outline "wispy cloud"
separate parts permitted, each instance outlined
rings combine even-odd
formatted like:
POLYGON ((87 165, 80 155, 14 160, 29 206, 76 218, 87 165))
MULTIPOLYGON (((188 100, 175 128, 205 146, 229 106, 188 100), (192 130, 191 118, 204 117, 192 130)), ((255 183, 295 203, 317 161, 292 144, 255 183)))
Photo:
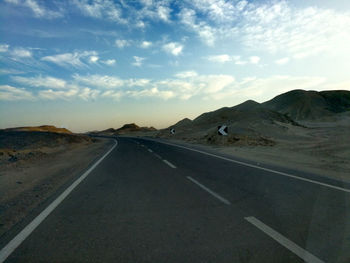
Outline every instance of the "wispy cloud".
POLYGON ((163 45, 163 47, 162 47, 164 51, 172 55, 177 56, 181 54, 184 47, 182 44, 175 42, 170 42, 168 43, 163 45))
POLYGON ((117 77, 110 76, 104 75, 105 76, 97 75, 92 75, 82 76, 78 74, 73 74, 73 78, 76 82, 81 83, 85 85, 104 89, 106 88, 109 89, 113 89, 122 87, 124 85, 124 81, 121 79, 117 77))
POLYGON ((24 72, 19 70, 13 69, 0 69, 0 74, 5 75, 14 75, 23 74, 24 72))
POLYGON ((79 90, 75 88, 70 88, 72 89, 64 90, 51 90, 53 89, 42 90, 38 92, 38 97, 42 99, 49 100, 53 100, 62 99, 67 100, 72 98, 78 95, 79 91, 79 90))
POLYGON ((152 46, 152 42, 146 41, 142 41, 142 44, 141 42, 140 47, 145 49, 151 47, 152 46))
POLYGON ((350 12, 341 12, 331 9, 312 7, 303 8, 292 5, 289 1, 276 1, 266 3, 258 1, 253 2, 243 1, 208 0, 188 0, 183 4, 183 8, 179 14, 180 21, 188 30, 193 32, 199 36, 207 45, 212 46, 219 40, 229 40, 238 43, 244 47, 255 51, 259 50, 275 54, 281 54, 298 59, 320 54, 333 54, 342 50, 342 52, 350 52, 350 46, 345 43, 350 43, 350 12))
POLYGON ((91 56, 90 55, 89 62, 92 63, 97 63, 99 59, 99 57, 95 55, 91 56))
POLYGON ((185 78, 189 78, 198 76, 198 73, 195 71, 183 71, 185 72, 180 72, 175 74, 175 77, 178 78, 182 79, 185 78))
POLYGON ((282 58, 277 60, 275 60, 275 63, 279 65, 285 65, 286 64, 291 60, 287 57, 282 58))
POLYGON ((205 22, 203 21, 199 22, 195 21, 197 20, 196 12, 192 9, 187 8, 183 8, 179 14, 180 20, 180 22, 186 26, 189 30, 193 31, 209 46, 213 46, 216 40, 216 37, 217 33, 215 28, 210 26, 205 22))
POLYGON ((16 58, 28 58, 32 57, 32 53, 29 49, 21 48, 16 48, 11 51, 11 55, 16 58))
POLYGON ((102 19, 107 19, 114 22, 125 24, 126 20, 122 17, 122 8, 120 3, 109 0, 94 0, 90 1, 86 0, 73 0, 73 4, 80 9, 85 16, 102 19))
POLYGON ((227 62, 232 61, 232 57, 226 54, 221 54, 223 55, 217 55, 209 56, 208 59, 209 61, 223 63, 227 62))
MULTIPOLYGON (((60 18, 64 15, 62 10, 58 10, 54 11, 47 8, 44 5, 40 5, 37 0, 5 0, 7 3, 24 7, 28 8, 31 10, 35 17, 40 18, 47 19, 51 19, 60 18)), ((45 3, 45 2, 46 1, 42 2, 45 3)))
POLYGON ((105 60, 102 60, 101 62, 106 65, 111 66, 115 65, 116 61, 115 59, 109 59, 105 60))
POLYGON ((259 64, 260 60, 261 60, 260 57, 256 56, 251 56, 248 58, 244 60, 242 60, 241 56, 231 56, 227 54, 222 54, 220 55, 216 55, 208 56, 207 59, 212 62, 220 63, 233 62, 237 65, 255 64, 259 64))
POLYGON ((115 45, 119 48, 123 48, 131 45, 131 41, 130 40, 122 39, 116 39, 115 41, 115 45))
POLYGON ((44 61, 50 62, 63 67, 73 67, 78 68, 85 67, 87 66, 83 60, 90 59, 92 58, 90 57, 97 57, 98 53, 95 51, 85 51, 81 52, 67 53, 48 56, 46 56, 40 59, 44 61))
POLYGON ((126 97, 139 99, 156 98, 166 100, 170 99, 187 100, 196 97, 204 100, 208 99, 213 100, 223 100, 231 97, 235 99, 234 103, 238 103, 248 99, 252 99, 262 102, 284 92, 294 89, 318 90, 341 89, 347 88, 350 82, 336 83, 328 83, 324 77, 299 77, 284 75, 276 75, 264 78, 250 77, 237 81, 232 75, 220 74, 201 75, 194 71, 179 72, 172 78, 152 80, 139 78, 137 79, 124 79, 116 76, 102 75, 85 75, 74 74, 71 80, 63 80, 52 77, 37 77, 35 78, 13 77, 13 80, 22 85, 28 87, 36 87, 37 89, 29 91, 27 88, 18 88, 8 85, 4 85, 0 86, 0 100, 31 100, 35 99, 50 100, 54 100, 58 99, 69 100, 79 98, 84 100, 111 99, 118 100, 126 97))
POLYGON ((249 62, 252 64, 258 64, 260 61, 260 57, 256 56, 253 56, 249 57, 249 62))
POLYGON ((0 44, 0 52, 7 52, 9 48, 9 45, 7 44, 0 44))
POLYGON ((43 76, 29 77, 15 76, 11 78, 16 82, 26 86, 35 87, 43 87, 55 89, 64 89, 68 86, 66 86, 66 81, 62 79, 51 77, 50 76, 42 77, 43 76))
POLYGON ((132 64, 133 66, 140 67, 142 66, 143 62, 146 58, 137 56, 133 56, 134 60, 134 62, 132 64))
POLYGON ((29 91, 23 88, 18 88, 8 85, 0 85, 0 100, 14 101, 19 100, 33 100, 34 98, 33 94, 29 91))

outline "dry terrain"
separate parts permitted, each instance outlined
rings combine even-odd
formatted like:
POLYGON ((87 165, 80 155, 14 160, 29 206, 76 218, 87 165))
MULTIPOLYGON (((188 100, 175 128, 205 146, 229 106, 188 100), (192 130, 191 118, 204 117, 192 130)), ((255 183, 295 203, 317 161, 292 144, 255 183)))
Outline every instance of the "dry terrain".
POLYGON ((142 134, 140 135, 171 139, 183 143, 193 143, 228 154, 250 160, 259 163, 265 163, 313 173, 346 181, 350 181, 350 91, 326 91, 322 92, 295 90, 280 95, 262 104, 250 100, 233 107, 225 107, 212 112, 204 113, 193 120, 184 119, 166 129, 142 134), (224 124, 228 126, 228 136, 218 136, 218 126, 224 124), (175 129, 175 134, 170 133, 171 128, 175 129))
POLYGON ((66 183, 72 180, 88 168, 91 164, 111 147, 111 140, 98 139, 98 140, 85 136, 72 134, 69 131, 61 133, 53 132, 45 130, 40 132, 38 128, 20 130, 9 129, 0 131, 0 236, 7 232, 9 229, 19 222, 34 209, 52 195, 66 183))

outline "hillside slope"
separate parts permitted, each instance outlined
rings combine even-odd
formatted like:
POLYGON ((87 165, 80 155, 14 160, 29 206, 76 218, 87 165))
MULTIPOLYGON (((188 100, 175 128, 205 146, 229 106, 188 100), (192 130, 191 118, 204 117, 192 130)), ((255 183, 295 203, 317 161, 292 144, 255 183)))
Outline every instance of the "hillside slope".
POLYGON ((350 111, 350 91, 341 90, 335 91, 320 91, 322 92, 299 90, 293 90, 286 93, 279 95, 272 99, 262 104, 264 106, 270 109, 287 115, 291 118, 297 121, 306 120, 318 120, 327 117, 334 117, 338 113, 350 111))

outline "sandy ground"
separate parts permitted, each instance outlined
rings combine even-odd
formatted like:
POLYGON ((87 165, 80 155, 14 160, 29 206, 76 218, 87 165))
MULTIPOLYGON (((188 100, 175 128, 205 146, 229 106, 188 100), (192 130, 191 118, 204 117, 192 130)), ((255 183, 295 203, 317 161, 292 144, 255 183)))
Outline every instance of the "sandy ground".
POLYGON ((61 146, 54 149, 49 149, 45 155, 36 156, 33 158, 12 163, 6 165, 2 164, 0 171, 0 237, 13 226, 21 220, 36 207, 45 200, 52 195, 65 183, 79 175, 84 171, 96 160, 111 147, 113 142, 110 140, 100 139, 96 142, 92 143, 84 143, 61 146))
MULTIPOLYGON (((339 121, 307 122, 302 123, 305 127, 296 126, 280 123, 276 126, 257 127, 254 129, 275 143, 271 144, 260 145, 250 139, 247 141, 242 140, 234 143, 229 143, 221 136, 217 137, 217 141, 210 143, 206 142, 203 137, 193 138, 193 135, 188 135, 181 138, 174 136, 172 140, 170 134, 163 138, 183 144, 191 145, 192 144, 222 153, 252 161, 257 163, 266 164, 292 169, 298 171, 303 171, 348 182, 350 182, 350 116, 348 117, 339 119, 339 121)), ((158 137, 153 134, 149 134, 150 137, 158 137)), ((142 135, 147 136, 147 134, 142 135)))
POLYGON ((223 153, 242 158, 259 163, 270 164, 295 170, 303 171, 327 177, 335 178, 343 181, 350 182, 350 124, 333 126, 328 123, 313 124, 312 128, 304 128, 296 127, 288 130, 288 134, 284 134, 285 138, 274 138, 276 144, 272 146, 227 146, 207 145, 199 144, 203 147, 223 153))

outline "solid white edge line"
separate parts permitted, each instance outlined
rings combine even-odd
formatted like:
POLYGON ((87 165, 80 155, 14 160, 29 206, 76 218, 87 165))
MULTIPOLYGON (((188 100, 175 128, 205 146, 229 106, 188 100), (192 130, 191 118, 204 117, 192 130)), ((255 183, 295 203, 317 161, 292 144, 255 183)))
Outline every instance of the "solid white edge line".
POLYGON ((298 256, 306 262, 315 263, 323 263, 325 262, 321 260, 312 254, 300 247, 296 244, 279 233, 253 216, 249 216, 251 217, 245 217, 245 220, 252 224, 266 234, 272 238, 280 244, 298 256))
POLYGON ((211 194, 211 195, 215 197, 219 200, 227 205, 228 205, 232 204, 226 199, 222 197, 218 194, 208 188, 200 183, 196 180, 189 176, 187 176, 187 180, 188 179, 200 187, 204 190, 211 194))
POLYGON ((262 170, 281 175, 299 180, 300 180, 316 184, 330 188, 338 190, 345 192, 350 193, 350 189, 348 189, 336 186, 310 179, 282 172, 281 172, 267 168, 235 160, 224 157, 199 150, 190 148, 183 146, 165 142, 155 140, 151 140, 160 143, 177 147, 204 154, 210 156, 214 157, 231 162, 250 167, 262 170))
POLYGON ((168 161, 164 159, 163 160, 164 164, 165 163, 172 168, 176 169, 175 168, 177 167, 168 161))
POLYGON ((0 250, 0 263, 3 263, 12 252, 31 234, 60 203, 88 176, 90 172, 100 164, 104 158, 108 156, 111 151, 117 146, 118 142, 115 139, 115 143, 109 151, 105 154, 96 162, 82 175, 75 181, 59 196, 47 207, 18 234, 4 247, 0 250))

